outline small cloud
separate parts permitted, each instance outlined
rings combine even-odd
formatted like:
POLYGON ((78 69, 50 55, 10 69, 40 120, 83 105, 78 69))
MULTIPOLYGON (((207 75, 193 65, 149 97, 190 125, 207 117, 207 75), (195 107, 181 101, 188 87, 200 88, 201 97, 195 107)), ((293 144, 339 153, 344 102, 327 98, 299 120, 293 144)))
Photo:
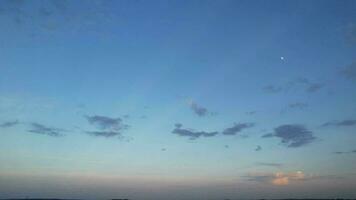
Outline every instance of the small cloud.
POLYGON ((47 126, 37 123, 31 123, 31 128, 28 132, 40 134, 56 137, 63 136, 62 132, 66 131, 63 129, 47 127, 47 126))
POLYGON ((278 93, 283 91, 283 88, 271 85, 269 85, 265 87, 264 86, 263 90, 268 93, 278 93))
POLYGON ((199 105, 193 101, 192 100, 189 104, 191 109, 194 113, 200 117, 205 116, 210 113, 208 111, 206 108, 199 105))
POLYGON ((113 118, 105 116, 93 115, 95 116, 85 116, 85 117, 89 123, 90 124, 96 126, 101 131, 85 131, 85 133, 90 134, 88 135, 107 137, 112 137, 117 136, 121 138, 122 136, 122 131, 126 130, 129 126, 123 123, 122 119, 118 117, 119 118, 113 118))
POLYGON ((87 131, 84 133, 86 133, 93 136, 100 136, 109 138, 110 137, 121 136, 121 133, 116 131, 87 131))
POLYGON ((332 152, 335 154, 351 154, 356 153, 356 150, 352 150, 350 151, 342 151, 332 152))
POLYGON ((256 111, 249 111, 244 114, 250 115, 252 115, 256 114, 256 111))
POLYGON ((275 93, 286 92, 292 89, 303 89, 305 92, 310 93, 314 93, 318 91, 324 87, 324 84, 316 82, 313 82, 306 78, 300 78, 287 82, 283 85, 279 86, 269 85, 263 88, 264 91, 270 93, 275 93))
POLYGON ((356 63, 354 60, 354 62, 347 66, 343 69, 341 70, 341 74, 346 78, 350 80, 356 81, 356 63))
POLYGON ((260 166, 275 167, 279 168, 285 166, 283 164, 279 163, 271 163, 261 162, 257 162, 256 165, 260 166))
POLYGON ((232 127, 224 129, 222 133, 225 135, 235 135, 240 132, 244 129, 250 128, 254 126, 254 123, 235 123, 232 127))
POLYGON ((217 135, 218 133, 217 131, 211 132, 199 131, 195 131, 191 129, 186 129, 182 128, 183 125, 179 123, 178 123, 174 125, 176 126, 175 127, 172 132, 173 134, 177 134, 177 135, 186 137, 190 137, 190 139, 196 139, 202 136, 205 137, 212 137, 217 135))
POLYGON ((356 120, 352 119, 347 119, 349 120, 337 121, 333 121, 327 122, 322 125, 323 127, 334 126, 338 127, 347 126, 355 126, 356 124, 356 120))
POLYGON ((303 172, 301 171, 296 171, 298 172, 285 173, 281 172, 273 173, 256 173, 250 174, 244 177, 248 179, 246 180, 253 181, 263 183, 267 183, 272 184, 278 186, 283 186, 287 185, 291 182, 296 181, 306 180, 307 178, 303 172))
POLYGON ((261 136, 263 138, 269 138, 274 137, 274 134, 272 133, 268 133, 261 136))
POLYGON ((192 100, 191 99, 188 103, 190 108, 193 112, 195 114, 199 116, 200 117, 209 116, 207 115, 213 116, 217 116, 218 114, 218 112, 212 112, 210 111, 206 108, 198 104, 192 100))
POLYGON ((292 148, 301 147, 306 145, 316 140, 316 137, 313 136, 312 132, 307 129, 302 125, 296 124, 285 124, 287 125, 282 125, 274 129, 274 133, 270 134, 267 134, 261 137, 267 138, 272 137, 276 137, 281 139, 281 143, 286 145, 288 147, 292 148))
POLYGON ((300 102, 295 102, 297 103, 292 103, 287 106, 292 109, 297 109, 302 110, 308 107, 308 104, 300 102))
POLYGON ((122 124, 122 119, 120 118, 114 118, 103 116, 95 115, 93 116, 86 116, 87 121, 91 124, 97 126, 97 128, 101 129, 102 130, 108 130, 106 129, 117 130, 126 129, 127 127, 127 125, 122 124))
POLYGON ((261 151, 262 149, 262 147, 258 145, 255 149, 255 151, 261 151))
POLYGON ((346 41, 351 44, 356 44, 356 24, 350 23, 352 24, 349 24, 346 28, 346 41))
POLYGON ((9 128, 15 126, 19 124, 19 121, 17 120, 13 121, 11 121, 5 122, 1 124, 0 123, 0 128, 9 128))

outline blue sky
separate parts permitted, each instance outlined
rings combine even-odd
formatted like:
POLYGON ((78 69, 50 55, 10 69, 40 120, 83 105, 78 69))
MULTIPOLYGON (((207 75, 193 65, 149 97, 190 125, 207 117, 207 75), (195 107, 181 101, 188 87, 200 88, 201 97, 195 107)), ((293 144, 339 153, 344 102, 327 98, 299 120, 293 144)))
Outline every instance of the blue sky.
POLYGON ((336 197, 355 198, 356 167, 356 59, 356 5, 355 1, 113 1, 41 1, 1 0, 0 8, 0 198, 31 197, 47 197, 100 199, 125 197, 135 199, 234 199, 302 197, 332 198, 336 197))

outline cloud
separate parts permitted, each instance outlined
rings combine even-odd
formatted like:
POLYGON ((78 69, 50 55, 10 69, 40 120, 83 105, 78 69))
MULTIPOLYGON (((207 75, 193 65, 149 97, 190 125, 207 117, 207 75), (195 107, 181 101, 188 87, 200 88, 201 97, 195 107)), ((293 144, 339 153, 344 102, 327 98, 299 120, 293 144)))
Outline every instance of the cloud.
POLYGON ((274 134, 272 133, 268 133, 261 136, 263 138, 269 138, 274 137, 274 134))
POLYGON ((279 168, 285 166, 283 164, 279 163, 271 163, 261 162, 257 162, 256 165, 260 166, 275 167, 279 168))
POLYGON ((350 80, 356 81, 356 63, 354 60, 354 62, 347 66, 343 69, 341 70, 341 74, 346 78, 350 80))
POLYGON ((199 131, 195 131, 190 129, 186 129, 182 128, 183 125, 179 123, 178 123, 174 125, 176 126, 175 127, 172 132, 174 134, 176 134, 180 136, 186 137, 190 137, 192 139, 196 139, 202 136, 203 137, 212 137, 217 135, 218 133, 217 131, 211 132, 199 131))
POLYGON ((11 121, 5 122, 1 124, 0 123, 0 128, 9 128, 15 126, 19 124, 19 121, 17 120, 13 121, 11 121))
POLYGON ((107 137, 121 136, 121 133, 116 131, 86 131, 87 134, 94 136, 100 136, 105 137, 109 138, 107 137))
POLYGON ((302 86, 306 92, 311 93, 317 92, 318 91, 324 87, 324 85, 320 83, 310 81, 309 79, 305 78, 299 78, 297 79, 293 81, 292 80, 292 84, 298 85, 298 84, 302 86))
POLYGON ((333 121, 327 122, 322 125, 323 127, 334 126, 340 127, 341 126, 355 126, 356 124, 356 120, 352 119, 347 119, 349 120, 337 121, 333 121))
POLYGON ((287 106, 292 109, 297 109, 302 110, 308 107, 308 104, 300 102, 295 102, 297 103, 292 103, 287 106))
POLYGON ((209 111, 205 108, 199 105, 193 101, 192 100, 189 104, 191 109, 196 115, 201 116, 199 117, 205 116, 210 113, 208 112, 209 111))
POLYGON ((102 130, 116 130, 116 131, 128 128, 127 125, 126 125, 122 123, 122 119, 118 117, 119 118, 114 118, 103 116, 96 115, 92 116, 85 116, 88 122, 93 125, 102 130))
POLYGON ((244 129, 253 127, 254 125, 254 123, 235 123, 232 127, 224 129, 222 133, 225 135, 235 135, 240 132, 244 129))
POLYGON ((94 126, 99 129, 101 130, 99 131, 85 131, 85 133, 86 133, 93 136, 112 137, 117 136, 121 138, 122 136, 122 131, 128 129, 129 126, 123 123, 122 119, 118 117, 119 118, 113 118, 105 116, 95 115, 91 116, 85 116, 86 120, 87 118, 88 123, 94 126))
POLYGON ((308 93, 314 93, 320 90, 324 87, 324 84, 316 82, 310 81, 309 79, 305 78, 299 78, 290 81, 280 86, 270 85, 264 87, 263 90, 266 92, 271 93, 275 93, 286 92, 292 89, 301 89, 308 93))
POLYGON ((356 153, 356 150, 352 150, 350 151, 342 151, 332 152, 335 154, 351 154, 356 153))
POLYGON ((252 115, 256 114, 256 111, 249 111, 245 113, 248 115, 252 115))
POLYGON ((316 140, 316 137, 313 136, 312 132, 307 129, 302 125, 296 124, 285 124, 287 125, 282 125, 274 129, 274 133, 264 135, 263 138, 276 137, 281 139, 281 143, 286 145, 287 147, 294 148, 301 147, 306 145, 316 140))
POLYGON ((262 147, 258 145, 255 149, 255 151, 261 151, 262 149, 262 147))
POLYGON ((63 129, 47 127, 47 126, 37 123, 31 123, 31 128, 28 132, 40 134, 56 137, 63 136, 62 132, 66 131, 63 129))
POLYGON ((283 91, 283 88, 281 87, 270 85, 266 86, 262 89, 266 92, 269 93, 278 93, 283 91))
POLYGON ((352 23, 350 24, 346 27, 346 32, 345 37, 346 35, 346 41, 351 44, 356 44, 356 24, 352 23))
POLYGON ((283 186, 287 185, 291 182, 296 181, 300 181, 308 179, 310 177, 306 177, 306 175, 301 171, 296 171, 298 172, 282 173, 284 172, 270 173, 255 173, 249 174, 246 176, 244 177, 249 181, 253 181, 257 182, 264 183, 272 184, 278 186, 283 186))

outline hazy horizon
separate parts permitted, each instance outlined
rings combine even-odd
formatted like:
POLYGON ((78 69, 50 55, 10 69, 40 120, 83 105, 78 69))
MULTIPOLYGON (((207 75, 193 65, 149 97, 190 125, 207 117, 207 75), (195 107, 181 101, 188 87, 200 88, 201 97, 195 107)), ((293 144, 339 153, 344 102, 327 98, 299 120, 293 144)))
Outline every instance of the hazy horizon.
POLYGON ((116 198, 169 200, 218 199, 321 198, 356 198, 356 0, 292 0, 288 1, 236 0, 152 0, 85 1, 49 0, 0 0, 0 198, 51 198, 106 199, 116 198))

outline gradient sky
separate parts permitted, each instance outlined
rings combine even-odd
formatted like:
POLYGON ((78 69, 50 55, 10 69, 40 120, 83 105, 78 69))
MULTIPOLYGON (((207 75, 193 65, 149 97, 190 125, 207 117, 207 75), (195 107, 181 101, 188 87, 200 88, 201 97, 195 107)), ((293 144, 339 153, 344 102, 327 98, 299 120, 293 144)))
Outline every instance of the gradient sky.
POLYGON ((172 1, 66 1, 62 0, 44 1, 0 0, 0 198, 41 197, 102 199, 113 198, 190 200, 199 199, 303 198, 307 197, 332 198, 337 197, 356 198, 356 1, 225 1, 186 0, 172 1))

